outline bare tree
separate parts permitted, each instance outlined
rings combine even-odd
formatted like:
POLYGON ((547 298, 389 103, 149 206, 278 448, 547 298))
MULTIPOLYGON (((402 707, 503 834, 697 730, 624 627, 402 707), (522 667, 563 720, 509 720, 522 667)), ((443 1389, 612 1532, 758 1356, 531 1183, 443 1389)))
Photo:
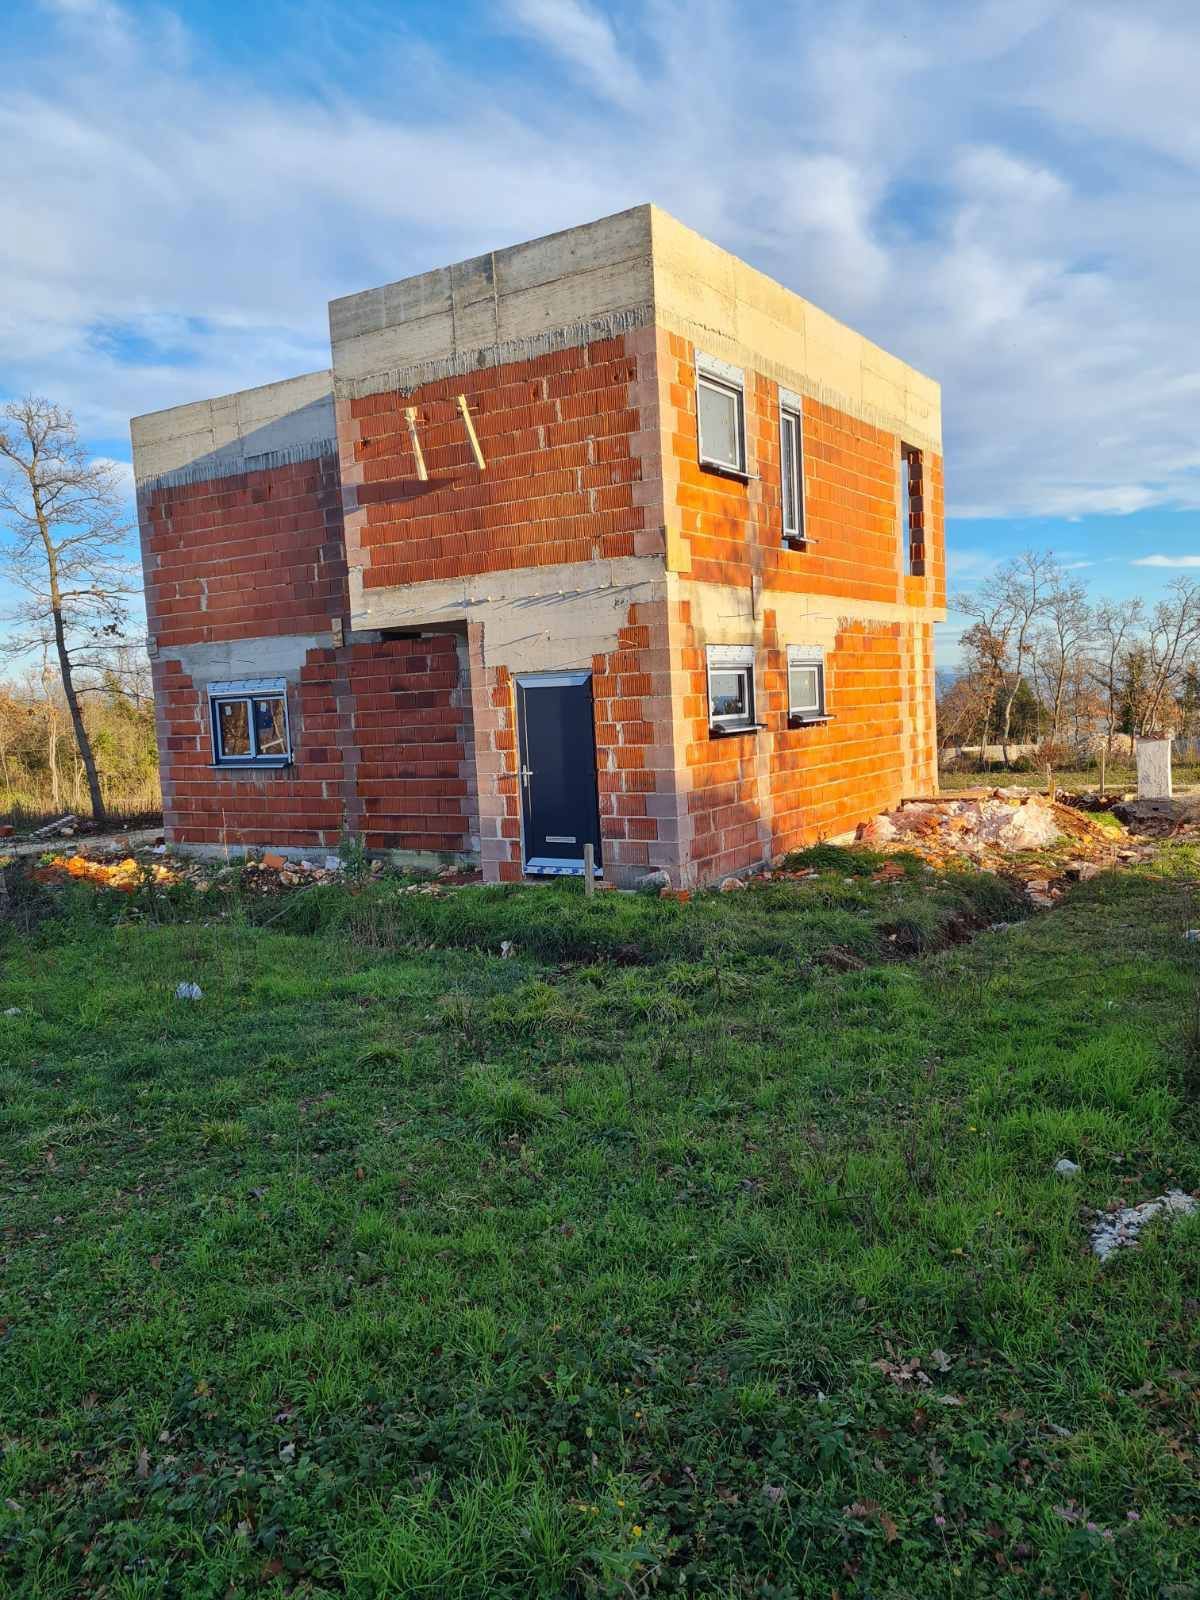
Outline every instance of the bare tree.
POLYGON ((979 738, 981 746, 986 744, 986 724, 989 711, 994 699, 994 689, 988 673, 973 662, 972 666, 946 685, 939 685, 937 704, 937 726, 939 749, 943 754, 953 746, 961 753, 964 745, 970 742, 973 735, 979 738))
POLYGON ((82 446, 71 413, 43 399, 28 398, 4 406, 0 419, 0 513, 4 526, 3 568, 26 599, 9 619, 19 626, 4 648, 15 655, 40 645, 52 649, 96 819, 104 819, 104 804, 94 755, 80 705, 79 669, 100 667, 106 650, 123 635, 127 597, 136 589, 130 569, 119 554, 128 529, 121 516, 115 468, 89 458, 82 446))
POLYGON ((1028 551, 1002 566, 975 591, 957 597, 954 608, 973 619, 974 626, 964 636, 964 644, 977 629, 984 629, 1000 662, 1001 678, 1000 738, 1005 766, 1009 766, 1009 748, 1014 704, 1030 665, 1031 649, 1035 631, 1047 610, 1051 595, 1062 586, 1062 572, 1051 554, 1028 551))
POLYGON ((1057 743, 1061 733, 1065 701, 1083 649, 1092 635, 1093 622, 1084 584, 1060 579, 1049 592, 1045 608, 1045 620, 1031 641, 1031 653, 1039 690, 1039 700, 1050 708, 1049 740, 1057 743))
POLYGON ((1161 732, 1175 709, 1172 703, 1175 692, 1180 686, 1190 652, 1200 638, 1200 584, 1179 577, 1169 586, 1168 597, 1155 606, 1146 646, 1146 670, 1147 682, 1144 708, 1139 729, 1143 734, 1161 732))
POLYGON ((1102 601, 1093 614, 1094 629, 1092 642, 1093 662, 1092 674, 1105 703, 1105 748, 1111 754, 1114 736, 1120 719, 1124 684, 1124 663, 1130 647, 1140 634, 1145 622, 1144 608, 1140 597, 1127 602, 1102 601))

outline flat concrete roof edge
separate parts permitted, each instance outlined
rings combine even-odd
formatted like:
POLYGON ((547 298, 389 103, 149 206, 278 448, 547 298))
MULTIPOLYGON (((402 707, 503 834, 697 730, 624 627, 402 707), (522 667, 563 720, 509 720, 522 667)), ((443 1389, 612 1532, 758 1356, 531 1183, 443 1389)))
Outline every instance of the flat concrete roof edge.
POLYGON ((234 402, 246 397, 263 394, 269 391, 308 384, 314 379, 325 378, 329 380, 329 392, 332 393, 332 368, 326 368, 281 379, 272 380, 235 391, 230 391, 214 396, 203 396, 168 407, 164 407, 131 417, 130 422, 131 433, 136 435, 139 425, 202 405, 211 406, 234 402))
POLYGON ((425 384, 446 377, 460 377, 478 369, 535 359, 553 352, 623 335, 650 325, 654 319, 654 309, 651 303, 621 311, 605 313, 589 320, 488 346, 463 350, 447 356, 355 376, 335 377, 333 391, 336 399, 356 399, 391 390, 408 393, 425 384))
POLYGON ((368 296, 382 295, 406 285, 443 274, 452 274, 477 262, 543 246, 548 246, 588 230, 596 231, 642 214, 646 217, 648 238, 650 217, 655 208, 651 202, 644 202, 610 214, 530 238, 495 247, 450 263, 439 263, 389 281, 332 298, 328 303, 331 331, 336 320, 335 309, 368 296))

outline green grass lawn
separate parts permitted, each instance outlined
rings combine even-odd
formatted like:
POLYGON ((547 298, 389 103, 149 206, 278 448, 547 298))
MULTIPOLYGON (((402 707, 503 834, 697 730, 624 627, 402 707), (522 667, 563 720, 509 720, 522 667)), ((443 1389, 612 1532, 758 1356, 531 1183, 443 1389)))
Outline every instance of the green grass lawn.
POLYGON ((968 1597, 1200 1597, 1200 1222, 1182 1221, 1101 1265, 1088 1253, 1085 1209, 1200 1185, 1200 947, 1180 935, 1200 921, 1196 854, 1176 849, 1146 871, 1092 880, 1051 913, 908 962, 887 954, 947 943, 970 921, 1010 919, 1015 903, 994 879, 876 882, 834 851, 821 878, 677 905, 553 886, 430 897, 333 888, 283 904, 63 894, 63 912, 2 946, 0 1023, 0 1594, 25 1597, 472 1596, 968 1597), (198 1003, 173 998, 183 980, 203 986, 198 1003), (1062 1155, 1082 1164, 1075 1180, 1053 1174, 1062 1155))

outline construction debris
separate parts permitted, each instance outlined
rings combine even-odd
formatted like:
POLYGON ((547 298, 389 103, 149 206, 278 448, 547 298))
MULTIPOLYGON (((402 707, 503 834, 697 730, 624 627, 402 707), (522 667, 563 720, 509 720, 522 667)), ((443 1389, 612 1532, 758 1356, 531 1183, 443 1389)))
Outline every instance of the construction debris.
POLYGON ((1107 828, 1070 806, 1035 792, 998 790, 992 792, 912 800, 859 826, 858 841, 878 850, 911 852, 939 869, 967 863, 1025 878, 1033 902, 1048 905, 1061 893, 1055 880, 1063 877, 1078 881, 1094 876, 1115 860, 1120 846, 1129 842, 1122 832, 1107 828))
POLYGON ((1146 799, 1126 798, 1112 806, 1112 812, 1133 831, 1148 837, 1158 838, 1200 836, 1200 798, 1194 795, 1171 798, 1162 797, 1146 799))
POLYGON ((198 1001, 204 996, 200 985, 194 982, 182 982, 177 985, 175 992, 175 998, 182 1000, 198 1001))
POLYGON ((68 834, 74 831, 78 818, 73 814, 68 814, 31 831, 33 838, 42 838, 57 834, 68 834))
POLYGON ((138 861, 131 855, 110 864, 77 854, 70 856, 57 856, 46 858, 32 874, 35 881, 44 882, 86 881, 102 887, 130 893, 148 883, 167 885, 177 881, 177 874, 168 867, 138 861))
POLYGON ((1178 1189, 1174 1189, 1147 1202, 1113 1212, 1097 1213, 1091 1229, 1092 1250, 1102 1262, 1117 1248, 1135 1246, 1141 1229, 1160 1214, 1170 1218, 1194 1214, 1200 1207, 1192 1196, 1178 1189))

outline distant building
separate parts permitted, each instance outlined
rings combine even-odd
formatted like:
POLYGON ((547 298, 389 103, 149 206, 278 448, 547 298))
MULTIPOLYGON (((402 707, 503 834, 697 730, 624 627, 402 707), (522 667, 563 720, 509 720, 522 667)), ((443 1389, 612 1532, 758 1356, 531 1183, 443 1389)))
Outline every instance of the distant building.
POLYGON ((606 877, 626 886, 656 868, 680 886, 713 881, 851 825, 936 782, 933 626, 945 613, 940 387, 651 205, 331 303, 332 370, 136 418, 132 424, 168 839, 181 846, 319 851, 354 833, 373 851, 480 858, 489 880, 580 870, 586 841, 606 877))

